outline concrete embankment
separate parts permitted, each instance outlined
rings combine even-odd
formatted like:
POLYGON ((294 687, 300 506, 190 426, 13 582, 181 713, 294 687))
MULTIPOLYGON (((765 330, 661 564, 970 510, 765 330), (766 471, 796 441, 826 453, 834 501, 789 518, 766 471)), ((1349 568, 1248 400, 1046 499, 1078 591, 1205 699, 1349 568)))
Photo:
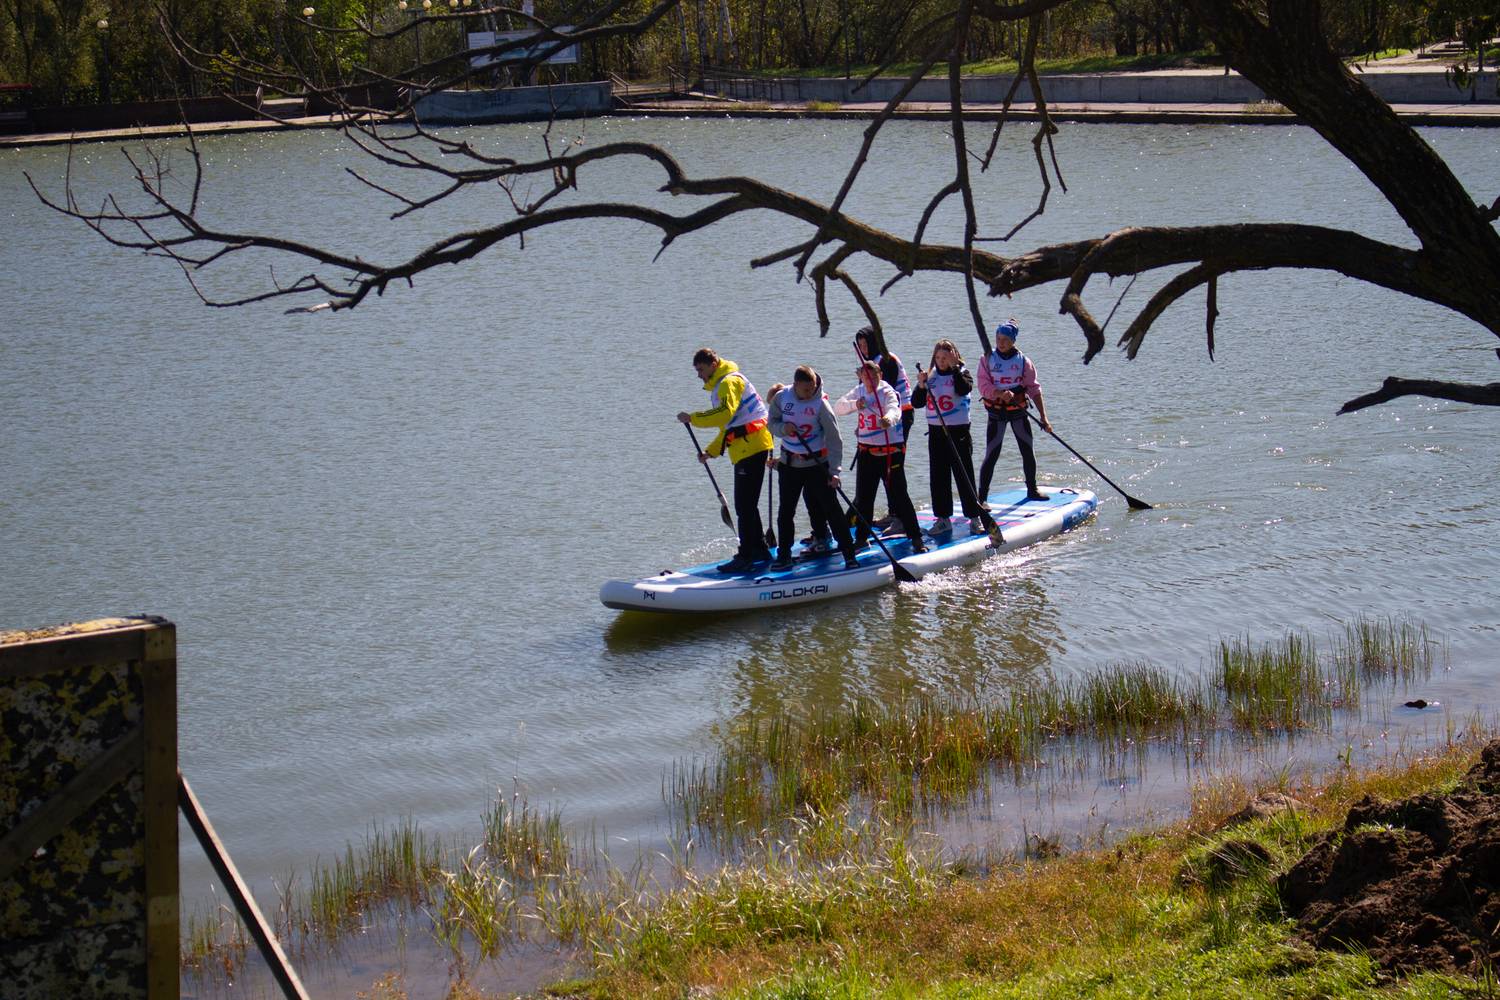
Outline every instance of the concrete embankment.
MULTIPOLYGON (((1297 119, 1242 76, 1217 69, 1178 69, 1161 71, 1047 75, 1041 81, 1049 113, 1055 120, 1136 123, 1296 124, 1297 119)), ((905 83, 896 77, 880 77, 861 85, 859 78, 750 77, 711 77, 705 84, 706 100, 658 102, 635 109, 650 115, 871 118, 878 114, 905 83)), ((1417 68, 1382 67, 1356 73, 1410 125, 1467 126, 1500 125, 1500 82, 1493 71, 1473 75, 1461 91, 1441 66, 1428 65, 1417 68)), ((965 118, 991 121, 1001 116, 1013 76, 974 76, 961 81, 965 118)), ((893 117, 918 120, 949 117, 947 80, 931 77, 917 83, 893 117)), ((1024 79, 1016 90, 1008 116, 1022 120, 1039 117, 1030 86, 1024 79)))
MULTIPOLYGON (((418 117, 430 125, 481 124, 615 114, 678 117, 872 118, 905 82, 898 78, 878 78, 861 87, 858 79, 787 77, 719 77, 706 80, 704 92, 684 99, 629 102, 628 94, 614 92, 608 82, 545 88, 515 88, 497 91, 454 91, 428 95, 417 104, 418 117)), ((1241 76, 1216 70, 1167 70, 1163 71, 1051 75, 1042 78, 1048 111, 1055 120, 1130 123, 1296 124, 1296 119, 1241 76)), ((1459 91, 1439 66, 1417 70, 1371 69, 1360 76, 1408 124, 1432 126, 1500 126, 1500 81, 1494 71, 1474 75, 1467 88, 1459 91)), ((186 129, 181 123, 135 127, 0 136, 0 148, 61 144, 78 141, 126 141, 182 134, 186 129)), ((1007 76, 967 77, 962 83, 964 117, 981 121, 998 119, 1013 78, 1007 76)), ((220 134, 341 125, 337 115, 315 115, 294 118, 197 122, 191 128, 199 134, 220 134)), ((922 120, 948 117, 947 82, 939 77, 921 80, 894 115, 898 118, 922 120)), ((1025 121, 1039 115, 1028 85, 1022 81, 1008 115, 1025 121)))
MULTIPOLYGON (((1193 69, 1137 72, 1048 75, 1042 78, 1042 89, 1049 104, 1085 105, 1246 105, 1267 101, 1265 93, 1238 73, 1193 69)), ((859 78, 802 78, 719 77, 705 81, 706 92, 743 101, 859 103, 883 104, 898 93, 906 80, 895 77, 879 77, 861 87, 859 78)), ((1438 105, 1481 104, 1500 114, 1495 72, 1474 73, 1468 86, 1460 91, 1439 67, 1425 69, 1359 72, 1360 81, 1391 105, 1438 105)), ((1012 76, 973 76, 961 80, 961 93, 965 105, 1002 104, 1014 80, 1012 76)), ((944 77, 920 80, 905 100, 912 104, 947 103, 949 83, 944 77)), ((1029 106, 1035 99, 1028 82, 1020 82, 1014 101, 1029 106)))

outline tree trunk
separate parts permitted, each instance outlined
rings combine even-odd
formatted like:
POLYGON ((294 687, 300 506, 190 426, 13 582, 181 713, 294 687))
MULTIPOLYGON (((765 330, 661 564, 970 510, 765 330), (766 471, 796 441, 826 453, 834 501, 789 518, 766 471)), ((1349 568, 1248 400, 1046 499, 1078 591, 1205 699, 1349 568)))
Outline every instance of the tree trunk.
POLYGON ((1352 76, 1320 32, 1320 4, 1312 0, 1270 0, 1268 21, 1251 12, 1247 4, 1233 0, 1187 0, 1235 69, 1299 116, 1345 157, 1379 189, 1421 243, 1418 281, 1440 292, 1444 302, 1500 334, 1500 234, 1446 164, 1414 130, 1397 118, 1393 109, 1352 76))
POLYGON ((734 32, 728 0, 720 0, 720 29, 721 39, 727 41, 728 64, 738 66, 741 60, 734 32))

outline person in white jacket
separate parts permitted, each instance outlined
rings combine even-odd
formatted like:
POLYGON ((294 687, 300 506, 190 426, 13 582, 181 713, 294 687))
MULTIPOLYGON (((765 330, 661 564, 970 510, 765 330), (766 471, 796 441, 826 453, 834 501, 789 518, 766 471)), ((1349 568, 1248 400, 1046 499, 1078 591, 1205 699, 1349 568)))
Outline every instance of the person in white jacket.
POLYGON ((790 569, 795 535, 795 512, 801 498, 805 496, 810 514, 821 519, 823 525, 834 525, 832 534, 850 570, 859 567, 848 529, 834 491, 839 488, 843 445, 835 415, 821 391, 821 381, 814 369, 806 365, 796 368, 792 386, 774 385, 769 393, 770 432, 782 441, 782 454, 776 462, 779 469, 780 509, 776 530, 782 543, 772 569, 790 569))
POLYGON ((926 551, 906 482, 904 470, 905 446, 900 398, 894 389, 882 379, 879 364, 864 360, 859 369, 860 384, 832 405, 837 415, 858 414, 855 507, 860 516, 855 538, 856 549, 868 545, 876 488, 884 481, 889 509, 906 530, 914 554, 926 551))

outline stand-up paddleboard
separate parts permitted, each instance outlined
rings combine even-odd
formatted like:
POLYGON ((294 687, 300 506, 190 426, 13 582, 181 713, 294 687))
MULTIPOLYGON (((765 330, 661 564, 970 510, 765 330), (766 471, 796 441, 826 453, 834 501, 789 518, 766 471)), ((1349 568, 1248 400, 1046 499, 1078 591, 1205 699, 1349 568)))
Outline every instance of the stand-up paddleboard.
MULTIPOLYGON (((800 543, 795 548, 792 568, 772 571, 768 562, 747 573, 720 573, 714 563, 673 571, 633 581, 608 581, 601 587, 600 599, 608 608, 677 613, 740 611, 821 601, 891 585, 895 579, 890 561, 873 542, 858 554, 858 568, 845 569, 842 554, 810 555, 800 543)), ((1049 499, 1028 502, 1025 489, 1018 488, 989 494, 991 513, 1003 533, 1004 543, 996 549, 977 524, 973 534, 961 526, 934 536, 928 533, 935 519, 931 509, 918 512, 918 521, 927 537, 928 552, 913 555, 905 536, 882 539, 900 564, 917 577, 982 560, 993 555, 1018 549, 1076 527, 1092 515, 1098 503, 1095 494, 1087 490, 1043 488, 1049 499)))

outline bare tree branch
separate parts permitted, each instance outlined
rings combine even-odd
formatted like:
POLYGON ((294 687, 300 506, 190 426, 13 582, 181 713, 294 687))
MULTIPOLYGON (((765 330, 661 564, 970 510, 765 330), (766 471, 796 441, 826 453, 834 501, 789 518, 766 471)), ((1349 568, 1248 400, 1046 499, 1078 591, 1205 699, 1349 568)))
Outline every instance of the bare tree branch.
MULTIPOLYGON (((793 260, 798 280, 810 276, 821 331, 828 331, 827 282, 841 281, 875 327, 879 316, 845 265, 860 254, 893 268, 881 294, 918 270, 961 275, 980 345, 990 349, 978 289, 998 295, 1063 281, 1059 307, 1084 332, 1087 363, 1105 347, 1104 331, 1084 302, 1093 275, 1136 277, 1162 268, 1181 269, 1153 294, 1118 341, 1132 359, 1163 312, 1189 291, 1206 284, 1205 335, 1213 358, 1219 278, 1227 273, 1272 268, 1325 269, 1442 305, 1500 334, 1500 201, 1479 205, 1430 147, 1348 71, 1321 37, 1316 4, 1307 0, 1185 0, 1228 62, 1306 121, 1371 180, 1416 236, 1415 248, 1380 242, 1345 230, 1285 223, 1130 228, 1004 256, 978 246, 1011 239, 1046 210, 1054 182, 1066 193, 1036 55, 1042 14, 1073 0, 948 0, 932 5, 910 0, 899 23, 923 13, 926 20, 905 41, 924 56, 870 123, 832 201, 825 204, 744 176, 693 177, 665 150, 647 143, 555 142, 550 122, 538 157, 501 155, 468 137, 432 131, 415 120, 395 122, 364 89, 378 84, 409 88, 394 114, 409 112, 421 95, 459 83, 473 72, 467 60, 446 55, 391 75, 358 65, 343 76, 322 70, 329 50, 304 47, 312 64, 265 65, 246 59, 233 41, 229 55, 202 52, 168 35, 189 65, 237 72, 332 102, 350 143, 397 179, 350 168, 355 181, 396 201, 392 219, 419 211, 468 188, 494 186, 509 219, 445 237, 398 260, 382 260, 210 222, 202 213, 203 162, 191 129, 187 135, 191 176, 176 176, 160 146, 126 156, 144 200, 131 209, 110 193, 85 210, 70 160, 59 197, 46 196, 29 174, 26 179, 44 205, 78 220, 111 244, 174 261, 202 300, 216 306, 284 297, 322 297, 300 311, 343 310, 429 270, 479 256, 514 237, 523 250, 526 235, 544 227, 583 220, 624 219, 659 231, 658 257, 678 238, 747 211, 768 211, 807 227, 807 238, 751 261, 756 268, 793 260), (940 59, 946 61, 953 173, 937 180, 909 240, 846 215, 844 207, 883 126, 940 59), (1039 119, 1030 157, 1043 181, 1035 209, 1001 237, 981 237, 981 204, 973 192, 970 158, 985 172, 995 160, 1000 134, 1023 79, 1031 88, 1039 119), (962 62, 977 23, 1028 21, 1024 51, 984 156, 968 148, 963 113, 962 62), (265 250, 310 269, 299 277, 240 297, 213 301, 199 283, 204 270, 241 257, 246 250, 265 250), (607 196, 576 202, 584 178, 608 183, 608 168, 641 158, 656 164, 666 176, 660 192, 702 201, 684 215, 607 196), (957 246, 926 242, 930 221, 954 194, 963 202, 963 237, 957 246), (812 267, 821 246, 838 248, 812 267), (426 184, 403 191, 402 177, 426 184)), ((576 26, 566 31, 513 8, 492 5, 479 12, 522 17, 538 29, 530 37, 502 42, 470 55, 512 55, 529 68, 567 44, 637 35, 675 6, 678 0, 608 0, 564 13, 576 26)), ((340 29, 282 14, 314 36, 393 38, 426 24, 475 14, 429 14, 383 31, 372 21, 340 29)), ((1404 394, 1483 394, 1495 388, 1388 379, 1374 402, 1404 394)))
MULTIPOLYGON (((1148 330, 1166 308, 1189 291, 1201 284, 1209 283, 1211 292, 1218 276, 1223 273, 1222 267, 1216 263, 1204 262, 1173 278, 1153 295, 1120 338, 1119 345, 1127 348, 1127 356, 1133 359, 1138 352, 1148 330)), ((1210 311, 1209 327, 1210 355, 1212 354, 1212 327, 1218 311, 1213 307, 1210 311)))
POLYGON ((1339 414, 1348 413, 1391 401, 1400 397, 1413 395, 1486 406, 1500 406, 1500 381, 1484 384, 1474 384, 1393 377, 1387 377, 1378 390, 1352 399, 1344 403, 1339 410, 1339 414))

